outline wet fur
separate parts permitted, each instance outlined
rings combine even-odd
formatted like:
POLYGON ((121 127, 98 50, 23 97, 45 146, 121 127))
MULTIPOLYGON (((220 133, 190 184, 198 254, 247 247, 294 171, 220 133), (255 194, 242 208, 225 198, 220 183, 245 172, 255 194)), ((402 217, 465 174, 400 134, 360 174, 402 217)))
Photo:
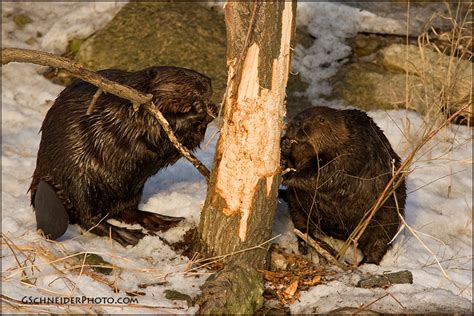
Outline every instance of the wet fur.
MULTIPOLYGON (((131 220, 143 212, 136 213, 145 181, 160 170, 175 163, 181 157, 155 118, 141 107, 136 113, 129 102, 111 94, 102 93, 96 102, 91 114, 85 114, 98 88, 79 79, 62 91, 45 117, 41 130, 42 135, 32 182, 30 188, 33 207, 38 184, 42 180, 54 188, 59 198, 63 203, 69 217, 70 223, 76 223, 88 230, 106 217, 110 218, 121 217, 131 220)), ((99 73, 109 79, 134 88, 146 94, 152 94, 154 103, 167 119, 180 142, 189 149, 195 149, 203 140, 207 125, 212 119, 207 112, 208 107, 215 112, 215 107, 209 103, 212 93, 210 78, 191 70, 174 67, 153 67, 137 72, 127 72, 119 70, 104 70, 99 73)), ((104 229, 93 231, 101 236, 109 234, 104 229)), ((124 232, 125 243, 129 236, 124 232)))
MULTIPOLYGON (((284 195, 288 203, 290 212, 296 228, 307 232, 308 216, 311 229, 319 229, 326 234, 345 240, 359 223, 363 216, 373 205, 392 176, 392 160, 396 170, 400 165, 400 159, 379 127, 364 112, 356 110, 337 110, 324 107, 314 107, 303 111, 290 121, 286 134, 282 139, 282 168, 293 168, 297 170, 283 175, 283 183, 289 187, 284 195)), ((359 245, 365 256, 365 262, 379 264, 389 247, 389 242, 395 235, 398 230, 400 221, 393 194, 377 212, 359 241, 359 245)), ((405 180, 395 191, 400 212, 403 216, 406 197, 405 180)))

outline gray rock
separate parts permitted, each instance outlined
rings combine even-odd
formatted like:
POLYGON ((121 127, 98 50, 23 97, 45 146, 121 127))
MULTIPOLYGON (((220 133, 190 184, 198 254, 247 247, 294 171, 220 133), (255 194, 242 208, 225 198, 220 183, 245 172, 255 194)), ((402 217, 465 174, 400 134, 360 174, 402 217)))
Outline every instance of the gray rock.
MULTIPOLYGON (((472 82, 472 62, 448 56, 429 49, 420 50, 416 45, 393 44, 380 50, 377 57, 377 62, 357 62, 343 67, 331 80, 333 86, 332 99, 341 99, 350 105, 359 107, 365 110, 380 109, 405 108, 414 110, 425 115, 436 115, 441 112, 453 113, 468 102, 472 102, 471 96, 472 82)), ((461 114, 471 122, 473 116, 468 110, 461 114)))
POLYGON ((155 65, 171 65, 190 68, 208 75, 213 80, 214 96, 214 102, 220 102, 225 88, 226 76, 226 37, 224 21, 222 17, 216 10, 198 3, 133 2, 124 6, 109 24, 82 44, 75 59, 90 68, 96 70, 110 68, 117 68, 131 71, 141 69, 155 65))
MULTIPOLYGON (((347 5, 371 12, 375 15, 366 19, 365 24, 363 20, 359 32, 397 35, 406 36, 408 31, 408 35, 415 38, 425 31, 426 24, 432 17, 435 13, 440 15, 449 16, 448 7, 445 2, 437 0, 431 1, 410 1, 410 6, 407 5, 407 1, 359 1, 348 0, 344 1, 337 1, 347 5)), ((450 21, 446 19, 437 19, 433 21, 435 28, 442 31, 447 30, 451 27, 450 21)), ((456 2, 450 4, 452 10, 456 11, 456 2)))
POLYGON ((387 288, 394 284, 413 284, 413 276, 411 272, 407 270, 402 271, 377 275, 373 275, 360 280, 357 284, 357 287, 366 288, 374 288, 376 287, 387 288))
MULTIPOLYGON (((213 102, 221 103, 227 81, 226 50, 226 31, 224 17, 220 9, 198 3, 168 2, 132 2, 125 5, 109 24, 82 44, 75 59, 90 68, 96 70, 110 68, 117 68, 132 71, 155 65, 172 65, 194 69, 211 77, 214 91, 213 102)), ((309 106, 310 102, 303 97, 297 97, 295 92, 301 92, 306 90, 307 85, 299 79, 299 75, 291 75, 289 79, 288 104, 293 104, 309 106)), ((295 35, 295 41, 305 47, 311 46, 313 38, 302 29, 298 28, 295 35)))
POLYGON ((383 109, 404 108, 406 99, 405 84, 405 75, 400 73, 393 73, 385 71, 382 67, 370 62, 358 62, 346 66, 340 69, 336 75, 330 79, 333 89, 330 99, 342 99, 346 104, 360 108, 367 111, 377 109, 383 109))
POLYGON ((412 45, 394 44, 379 51, 378 56, 378 62, 386 68, 411 74, 427 80, 437 86, 441 87, 447 84, 452 85, 453 95, 453 99, 462 99, 471 94, 472 86, 472 63, 469 61, 445 55, 426 48, 422 50, 417 46, 412 45))

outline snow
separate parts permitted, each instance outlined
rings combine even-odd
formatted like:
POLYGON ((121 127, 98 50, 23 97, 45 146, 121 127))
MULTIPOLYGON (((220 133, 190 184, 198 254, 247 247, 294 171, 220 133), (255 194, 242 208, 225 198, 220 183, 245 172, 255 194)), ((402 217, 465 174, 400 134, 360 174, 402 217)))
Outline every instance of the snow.
MULTIPOLYGON (((139 292, 137 305, 23 305, 22 311, 118 313, 196 313, 198 306, 188 307, 185 301, 173 301, 166 298, 164 291, 170 289, 195 297, 209 274, 204 270, 185 274, 189 259, 176 253, 167 243, 179 240, 186 230, 197 225, 206 192, 206 183, 194 167, 184 160, 150 178, 147 182, 140 207, 145 210, 187 218, 180 225, 159 236, 147 236, 136 246, 127 248, 90 234, 82 235, 78 225, 70 225, 65 235, 55 242, 47 241, 36 232, 36 223, 27 192, 35 165, 40 138, 39 129, 46 112, 63 87, 53 84, 41 75, 45 67, 14 63, 2 67, 2 234, 2 295, 20 301, 24 296, 45 297, 50 296, 129 297, 125 292, 139 292), (117 267, 109 276, 94 274, 71 265, 66 256, 85 251, 98 254, 117 267), (34 263, 35 268, 24 269, 25 276, 18 268, 18 264, 30 266, 34 263)), ((302 293, 300 300, 290 306, 292 313, 323 313, 346 306, 356 307, 374 302, 368 309, 392 313, 417 312, 469 311, 472 299, 472 128, 451 125, 442 129, 417 155, 407 182, 409 192, 406 209, 406 221, 416 236, 406 229, 401 232, 379 266, 367 264, 339 279, 316 286, 302 293), (413 284, 395 285, 387 289, 361 289, 354 286, 364 274, 408 270, 413 273, 413 284), (434 258, 440 261, 441 269, 434 258)), ((124 2, 80 3, 51 3, 2 3, 2 46, 37 49, 57 53, 63 52, 69 39, 77 36, 86 37, 110 20, 124 2), (12 14, 26 13, 34 22, 20 28, 13 22, 12 14)), ((298 8, 298 23, 308 26, 310 33, 320 35, 308 50, 296 46, 293 67, 311 84, 306 94, 316 101, 330 90, 323 81, 334 73, 351 51, 344 40, 356 33, 361 23, 370 17, 370 13, 331 3, 301 3, 298 8)), ((385 132, 394 148, 404 160, 420 139, 426 124, 417 113, 403 110, 375 111, 368 113, 385 132)), ((284 203, 279 203, 273 233, 283 235, 276 240, 289 251, 297 252, 296 237, 291 233, 293 226, 284 203)), ((211 125, 197 157, 211 168, 216 139, 216 126, 211 125)), ((5 311, 18 312, 3 301, 5 311)))

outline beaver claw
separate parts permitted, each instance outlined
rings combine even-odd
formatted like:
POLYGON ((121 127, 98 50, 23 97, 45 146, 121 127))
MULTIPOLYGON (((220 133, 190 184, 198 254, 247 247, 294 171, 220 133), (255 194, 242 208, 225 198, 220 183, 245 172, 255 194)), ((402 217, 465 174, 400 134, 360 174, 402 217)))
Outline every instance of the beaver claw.
POLYGON ((122 227, 115 226, 110 224, 106 222, 102 222, 89 230, 90 232, 100 236, 110 237, 125 247, 129 245, 135 246, 145 235, 140 229, 130 229, 122 227))
POLYGON ((125 223, 130 224, 138 224, 147 230, 152 232, 161 231, 165 231, 175 226, 185 218, 181 217, 173 217, 145 211, 138 210, 134 211, 122 212, 116 216, 114 218, 125 223))

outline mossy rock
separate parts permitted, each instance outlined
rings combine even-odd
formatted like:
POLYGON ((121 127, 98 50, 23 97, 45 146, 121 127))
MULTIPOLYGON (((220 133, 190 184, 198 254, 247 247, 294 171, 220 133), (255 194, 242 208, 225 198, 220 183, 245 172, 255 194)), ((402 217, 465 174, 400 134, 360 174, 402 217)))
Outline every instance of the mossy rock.
POLYGON ((405 78, 403 74, 395 74, 387 72, 382 68, 374 63, 364 62, 360 62, 351 64, 341 68, 335 76, 330 79, 333 89, 330 99, 342 99, 347 104, 358 107, 367 111, 377 109, 390 109, 400 107, 404 107, 405 95, 405 78))
POLYGON ((219 102, 225 88, 226 74, 226 37, 224 21, 221 16, 216 10, 197 3, 189 3, 143 2, 141 3, 130 3, 124 6, 108 25, 82 44, 76 57, 77 61, 94 70, 115 68, 133 71, 156 65, 170 65, 194 69, 209 76, 213 82, 215 102, 219 102))
MULTIPOLYGON (((94 70, 115 68, 133 71, 156 65, 170 65, 194 69, 210 77, 213 85, 213 102, 220 103, 225 90, 227 79, 226 51, 227 47, 225 22, 223 14, 217 9, 198 3, 168 2, 132 2, 124 6, 108 25, 88 39, 81 45, 75 60, 94 70)), ((293 91, 305 91, 307 85, 297 78, 294 83, 290 75, 290 85, 293 89, 287 93, 290 99, 294 96, 293 91)), ((296 41, 306 47, 314 41, 308 33, 298 29, 296 37, 296 41)), ((300 104, 306 101, 298 99, 294 101, 287 102, 300 104)))
POLYGON ((24 27, 24 26, 33 22, 33 21, 28 15, 24 14, 13 15, 13 20, 16 25, 20 27, 24 27))
MULTIPOLYGON (((452 58, 425 48, 422 56, 418 47, 412 45, 392 44, 378 51, 374 62, 357 61, 341 67, 335 76, 330 79, 333 88, 330 99, 342 99, 346 104, 368 110, 405 108, 416 111, 421 114, 429 117, 448 116, 470 103, 472 108, 472 100, 470 96, 472 85, 472 65, 469 61, 452 58), (451 72, 452 84, 448 87, 446 83, 451 72), (441 98, 443 92, 445 99, 441 98)), ((467 124, 472 125, 472 114, 469 109, 463 112, 453 121, 459 124, 467 124)))

